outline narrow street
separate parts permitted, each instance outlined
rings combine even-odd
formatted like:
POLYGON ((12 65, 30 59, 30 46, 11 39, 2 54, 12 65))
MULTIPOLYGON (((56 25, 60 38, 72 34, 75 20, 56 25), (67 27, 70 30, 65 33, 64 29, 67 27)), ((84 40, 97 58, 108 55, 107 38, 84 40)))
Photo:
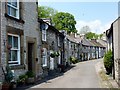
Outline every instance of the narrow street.
POLYGON ((101 61, 103 59, 98 59, 100 60, 93 60, 82 62, 79 63, 74 66, 76 67, 74 67, 70 70, 68 71, 63 75, 59 77, 49 80, 46 82, 44 82, 38 85, 31 87, 32 88, 100 88, 100 85, 98 76, 96 70, 95 65, 101 61))

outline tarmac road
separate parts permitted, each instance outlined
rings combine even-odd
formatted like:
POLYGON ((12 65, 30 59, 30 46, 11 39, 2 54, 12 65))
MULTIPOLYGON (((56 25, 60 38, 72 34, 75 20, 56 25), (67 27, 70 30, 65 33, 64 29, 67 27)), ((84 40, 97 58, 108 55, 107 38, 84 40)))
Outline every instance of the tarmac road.
POLYGON ((30 88, 100 88, 100 86, 98 74, 97 74, 95 65, 102 60, 98 59, 98 61, 96 58, 96 60, 92 60, 88 61, 80 62, 74 65, 76 66, 65 73, 64 74, 64 75, 58 77, 47 81, 32 87, 30 88))

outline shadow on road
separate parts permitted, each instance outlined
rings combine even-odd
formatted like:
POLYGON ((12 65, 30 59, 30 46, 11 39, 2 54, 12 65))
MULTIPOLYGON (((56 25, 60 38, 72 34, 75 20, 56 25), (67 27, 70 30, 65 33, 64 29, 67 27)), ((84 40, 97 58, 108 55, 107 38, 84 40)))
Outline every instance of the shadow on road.
POLYGON ((43 79, 41 79, 41 80, 34 83, 35 84, 31 84, 27 85, 29 84, 25 85, 27 84, 20 86, 19 86, 16 88, 12 90, 25 90, 37 85, 45 82, 46 83, 51 83, 49 80, 59 77, 64 75, 64 73, 68 71, 74 67, 76 66, 74 65, 72 65, 70 66, 63 71, 65 72, 57 72, 53 74, 49 74, 48 76, 43 79))

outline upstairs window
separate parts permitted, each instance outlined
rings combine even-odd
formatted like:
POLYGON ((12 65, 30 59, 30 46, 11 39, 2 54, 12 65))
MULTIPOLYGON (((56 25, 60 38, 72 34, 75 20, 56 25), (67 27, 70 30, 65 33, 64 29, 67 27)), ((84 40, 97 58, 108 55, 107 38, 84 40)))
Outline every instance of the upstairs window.
POLYGON ((19 0, 8 0, 7 5, 7 14, 12 17, 19 19, 19 0))
POLYGON ((42 34, 42 41, 46 41, 46 30, 48 29, 48 25, 45 23, 46 24, 41 24, 42 34))

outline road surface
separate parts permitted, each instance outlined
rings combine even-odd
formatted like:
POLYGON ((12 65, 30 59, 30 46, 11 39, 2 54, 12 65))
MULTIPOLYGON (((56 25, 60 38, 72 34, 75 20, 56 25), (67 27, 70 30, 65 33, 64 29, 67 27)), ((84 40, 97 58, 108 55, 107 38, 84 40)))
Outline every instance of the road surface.
POLYGON ((100 88, 100 85, 98 75, 96 72, 96 68, 95 65, 102 60, 89 60, 91 61, 86 61, 75 64, 75 67, 74 67, 65 73, 64 74, 64 75, 58 77, 47 81, 32 87, 30 88, 100 88))

